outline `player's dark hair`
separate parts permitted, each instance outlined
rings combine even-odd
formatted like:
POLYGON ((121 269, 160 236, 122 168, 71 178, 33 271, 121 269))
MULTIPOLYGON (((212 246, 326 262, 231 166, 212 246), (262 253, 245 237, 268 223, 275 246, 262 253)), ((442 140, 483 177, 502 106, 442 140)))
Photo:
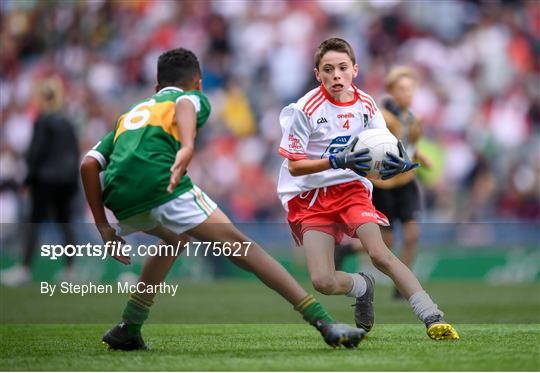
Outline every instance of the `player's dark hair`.
POLYGON ((315 68, 319 69, 319 65, 323 57, 327 52, 332 51, 342 52, 347 54, 351 60, 353 65, 356 63, 355 56, 352 48, 350 44, 346 41, 340 38, 331 38, 322 42, 317 49, 314 56, 315 68))
POLYGON ((198 60, 194 53, 189 50, 181 48, 177 48, 165 52, 159 56, 157 66, 157 81, 160 86, 176 86, 185 87, 191 85, 195 77, 200 76, 201 72, 198 60))

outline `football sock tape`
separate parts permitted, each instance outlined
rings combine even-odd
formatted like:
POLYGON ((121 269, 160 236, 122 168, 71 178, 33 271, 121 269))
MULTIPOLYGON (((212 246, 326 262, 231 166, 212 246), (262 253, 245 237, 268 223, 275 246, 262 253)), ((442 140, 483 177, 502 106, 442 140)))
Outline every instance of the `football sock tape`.
POLYGON ((134 301, 136 303, 144 307, 146 307, 148 308, 152 306, 154 302, 152 300, 148 300, 135 293, 133 293, 132 295, 131 293, 130 299, 134 301))
POLYGON ((322 320, 331 323, 335 322, 335 321, 325 308, 312 295, 308 295, 297 304, 294 308, 297 311, 301 313, 304 319, 311 324, 315 324, 318 320, 322 320))
POLYGON ((296 310, 302 313, 307 307, 316 302, 316 300, 313 295, 308 295, 300 301, 294 308, 296 310))

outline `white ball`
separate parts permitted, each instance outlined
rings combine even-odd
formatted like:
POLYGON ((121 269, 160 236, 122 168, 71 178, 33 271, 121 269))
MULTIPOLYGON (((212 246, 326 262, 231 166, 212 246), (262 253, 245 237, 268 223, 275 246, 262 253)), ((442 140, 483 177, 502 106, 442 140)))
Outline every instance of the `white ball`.
POLYGON ((398 139, 387 129, 368 129, 361 132, 358 136, 358 141, 355 145, 353 151, 360 150, 366 148, 370 148, 370 155, 372 158, 370 171, 368 173, 367 177, 371 179, 380 179, 381 176, 379 172, 382 168, 382 161, 388 159, 387 152, 391 152, 399 156, 399 150, 397 145, 398 139))

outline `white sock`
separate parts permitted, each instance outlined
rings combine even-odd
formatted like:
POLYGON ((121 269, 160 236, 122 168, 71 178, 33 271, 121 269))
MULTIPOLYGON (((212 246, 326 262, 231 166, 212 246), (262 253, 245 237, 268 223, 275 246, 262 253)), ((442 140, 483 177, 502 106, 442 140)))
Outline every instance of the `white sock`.
POLYGON ((438 309, 438 307, 424 290, 422 290, 413 294, 409 299, 410 304, 414 312, 419 319, 423 321, 429 316, 436 314, 439 314, 444 317, 444 313, 438 309))
POLYGON ((351 289, 346 295, 349 297, 360 297, 365 294, 365 293, 367 289, 367 285, 366 281, 363 276, 357 273, 353 273, 355 274, 349 274, 351 277, 353 281, 353 285, 351 289))

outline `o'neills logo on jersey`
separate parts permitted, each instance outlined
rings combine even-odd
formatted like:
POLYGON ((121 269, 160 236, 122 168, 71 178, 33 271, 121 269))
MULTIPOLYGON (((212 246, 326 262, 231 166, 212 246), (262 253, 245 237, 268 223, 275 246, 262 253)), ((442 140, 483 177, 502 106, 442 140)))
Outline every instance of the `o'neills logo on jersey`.
POLYGON ((347 113, 343 114, 339 114, 337 115, 337 119, 346 119, 355 118, 355 115, 352 113, 347 113))
POLYGON ((365 217, 369 217, 378 218, 377 214, 372 212, 363 212, 362 211, 361 216, 365 217))

